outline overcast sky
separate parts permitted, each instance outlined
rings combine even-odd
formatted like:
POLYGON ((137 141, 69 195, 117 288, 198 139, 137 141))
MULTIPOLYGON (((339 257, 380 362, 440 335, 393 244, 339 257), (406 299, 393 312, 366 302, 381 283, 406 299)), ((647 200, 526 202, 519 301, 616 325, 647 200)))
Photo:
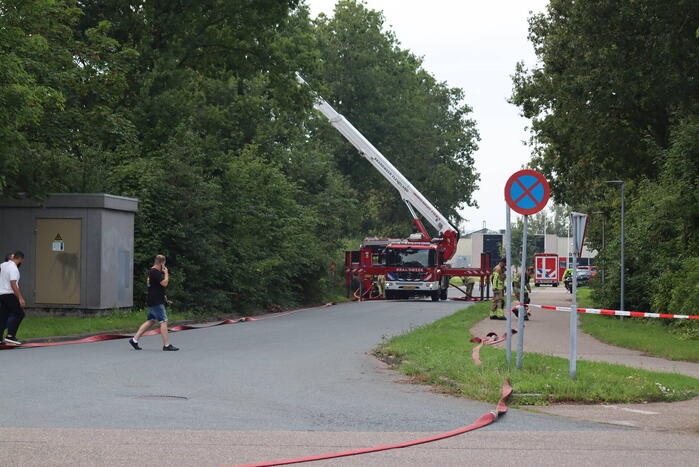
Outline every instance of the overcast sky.
MULTIPOLYGON (((474 109, 473 117, 476 121, 481 137, 478 151, 475 155, 476 168, 482 179, 474 196, 480 208, 465 207, 462 212, 466 231, 481 229, 484 220, 488 228, 496 230, 504 228, 504 186, 507 178, 529 161, 530 151, 522 142, 528 138, 525 128, 528 124, 527 120, 519 116, 518 108, 506 102, 512 91, 511 76, 514 72, 516 61, 524 60, 528 66, 536 62, 533 49, 527 38, 529 11, 539 12, 545 9, 547 0, 431 0, 365 0, 369 8, 384 11, 387 26, 395 32, 403 47, 424 58, 424 68, 438 79, 465 90, 466 102, 474 109)), ((306 0, 314 16, 321 12, 331 15, 336 0, 306 0)))

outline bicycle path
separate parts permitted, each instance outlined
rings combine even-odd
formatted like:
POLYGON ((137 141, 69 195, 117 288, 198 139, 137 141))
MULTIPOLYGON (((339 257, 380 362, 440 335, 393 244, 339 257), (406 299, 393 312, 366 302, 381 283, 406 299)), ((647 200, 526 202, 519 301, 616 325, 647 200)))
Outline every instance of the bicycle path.
MULTIPOLYGON (((635 404, 613 404, 587 405, 566 404, 533 408, 540 412, 574 418, 639 428, 649 430, 675 430, 695 432, 699 427, 699 397, 688 401, 669 403, 635 404)), ((597 361, 624 365, 653 371, 682 374, 699 379, 699 363, 668 360, 647 355, 639 351, 618 347, 604 343, 585 333, 578 326, 577 341, 577 360, 597 361)), ((525 323, 524 358, 525 365, 527 352, 551 355, 565 358, 569 358, 569 335, 570 315, 566 312, 542 310, 531 307, 532 318, 525 323)), ((563 287, 555 288, 546 288, 533 289, 531 296, 532 303, 559 306, 571 306, 571 296, 563 287)), ((505 332, 505 322, 486 319, 477 323, 471 330, 474 335, 483 336, 492 331, 499 333, 505 332)), ((517 319, 513 316, 513 328, 517 330, 517 319)), ((517 341, 516 335, 513 340, 513 351, 517 341)), ((504 342, 496 346, 502 348, 506 347, 504 342)))

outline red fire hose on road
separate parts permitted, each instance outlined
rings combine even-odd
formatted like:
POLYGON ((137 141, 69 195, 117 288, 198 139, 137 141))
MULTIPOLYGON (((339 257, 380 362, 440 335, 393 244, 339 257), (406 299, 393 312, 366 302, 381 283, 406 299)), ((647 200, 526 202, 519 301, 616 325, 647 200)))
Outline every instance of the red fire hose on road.
POLYGON ((437 441, 449 438, 481 428, 489 425, 495 421, 508 410, 507 400, 513 391, 508 380, 504 380, 502 387, 502 394, 495 410, 483 415, 475 421, 469 425, 458 429, 421 439, 406 442, 338 452, 297 458, 247 464, 241 464, 234 467, 263 467, 285 465, 331 459, 358 455, 378 452, 388 450, 404 448, 437 441))
MULTIPOLYGON (((359 455, 409 447, 441 440, 469 432, 489 425, 495 421, 508 410, 507 401, 512 392, 512 388, 508 380, 505 380, 502 385, 501 397, 494 411, 485 414, 469 425, 458 429, 429 437, 406 442, 338 452, 297 458, 246 464, 240 464, 234 467, 265 467, 310 462, 359 455)), ((484 345, 493 345, 505 340, 506 336, 499 336, 495 333, 489 332, 484 340, 475 336, 471 341, 479 344, 472 350, 472 357, 476 366, 481 364, 479 354, 480 348, 484 345)), ((513 330, 513 334, 518 331, 513 330)))
MULTIPOLYGON (((190 325, 184 324, 174 326, 168 329, 171 332, 178 332, 187 330, 202 329, 245 322, 266 320, 286 316, 304 311, 331 306, 335 303, 328 303, 320 307, 300 309, 282 313, 277 313, 255 317, 244 317, 237 319, 229 319, 214 323, 199 325, 190 325)), ((75 340, 48 342, 35 342, 25 343, 19 346, 11 345, 0 345, 0 350, 20 348, 29 348, 79 344, 131 338, 133 334, 100 334, 75 340)), ((154 329, 143 334, 147 336, 160 334, 160 329, 154 329)))

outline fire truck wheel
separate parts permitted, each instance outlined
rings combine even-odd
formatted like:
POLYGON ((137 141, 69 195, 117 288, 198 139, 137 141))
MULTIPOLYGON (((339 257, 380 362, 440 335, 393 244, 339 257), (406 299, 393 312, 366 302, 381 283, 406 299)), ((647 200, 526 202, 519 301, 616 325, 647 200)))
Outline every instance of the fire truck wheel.
POLYGON ((435 302, 439 301, 440 295, 440 293, 438 292, 432 292, 431 296, 431 300, 434 302, 435 302))
POLYGON ((553 283, 553 287, 558 287, 559 285, 559 283, 553 283))

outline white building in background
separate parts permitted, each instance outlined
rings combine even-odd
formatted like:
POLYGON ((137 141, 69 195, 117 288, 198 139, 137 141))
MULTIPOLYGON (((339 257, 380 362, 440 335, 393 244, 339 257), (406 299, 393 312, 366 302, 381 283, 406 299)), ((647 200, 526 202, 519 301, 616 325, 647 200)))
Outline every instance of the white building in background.
MULTIPOLYGON (((484 228, 461 236, 458 243, 456 252, 451 262, 456 267, 480 267, 481 253, 491 253, 491 267, 498 263, 504 252, 505 232, 489 230, 484 228)), ((527 242, 535 242, 537 246, 536 253, 555 253, 561 258, 570 257, 570 243, 573 238, 565 237, 560 237, 554 234, 534 235, 529 234, 527 242)), ((584 247, 579 263, 581 265, 589 265, 594 264, 594 259, 597 255, 597 251, 591 251, 584 247)))

